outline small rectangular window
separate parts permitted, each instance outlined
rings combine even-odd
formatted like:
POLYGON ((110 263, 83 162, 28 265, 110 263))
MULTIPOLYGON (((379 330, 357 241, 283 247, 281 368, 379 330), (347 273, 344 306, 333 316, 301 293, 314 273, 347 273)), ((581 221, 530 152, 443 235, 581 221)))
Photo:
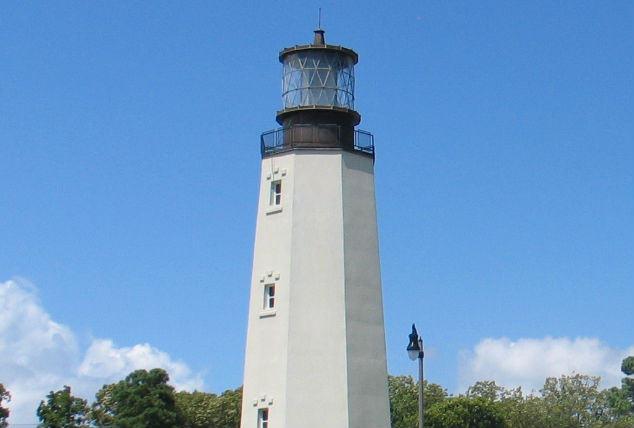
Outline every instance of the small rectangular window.
POLYGON ((266 284, 264 290, 264 303, 263 307, 265 310, 272 309, 275 307, 275 285, 273 284, 266 284))
POLYGON ((271 183, 270 200, 270 205, 274 206, 281 205, 281 199, 282 185, 281 180, 276 180, 271 183))
POLYGON ((269 418, 268 409, 266 408, 264 409, 259 409, 258 412, 258 428, 268 428, 269 424, 269 418))

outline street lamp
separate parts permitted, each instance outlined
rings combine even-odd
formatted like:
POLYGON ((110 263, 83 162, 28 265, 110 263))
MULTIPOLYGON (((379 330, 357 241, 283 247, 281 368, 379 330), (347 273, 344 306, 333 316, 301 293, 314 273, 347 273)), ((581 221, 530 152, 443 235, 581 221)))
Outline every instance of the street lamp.
POLYGON ((412 332, 409 336, 409 343, 407 347, 407 351, 410 359, 413 360, 419 359, 419 382, 418 389, 419 395, 418 406, 419 410, 418 419, 418 424, 419 428, 424 428, 424 409, 423 370, 423 357, 424 359, 423 342, 422 337, 419 337, 414 323, 412 325, 412 332))

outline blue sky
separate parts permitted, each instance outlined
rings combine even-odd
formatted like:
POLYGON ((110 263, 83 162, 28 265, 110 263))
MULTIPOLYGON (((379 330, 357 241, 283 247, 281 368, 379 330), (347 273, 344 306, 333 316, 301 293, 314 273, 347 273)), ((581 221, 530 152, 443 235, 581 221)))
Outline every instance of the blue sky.
POLYGON ((427 344, 426 375, 455 393, 484 375, 527 387, 572 370, 619 382, 615 362, 632 350, 634 230, 633 14, 631 1, 274 2, 63 2, 5 2, 0 19, 1 70, 0 93, 0 278, 4 307, 0 314, 0 380, 14 392, 14 423, 31 423, 35 415, 26 404, 69 382, 90 398, 102 380, 119 380, 126 370, 153 363, 169 364, 180 386, 218 392, 241 385, 260 162, 259 134, 276 127, 275 114, 281 107, 279 50, 311 41, 320 6, 327 43, 344 45, 358 52, 355 105, 362 117, 360 128, 374 133, 377 152, 375 170, 389 373, 416 374, 404 350, 411 323, 416 322, 427 344), (521 371, 501 367, 510 359, 521 371), (49 375, 50 383, 32 383, 49 375))

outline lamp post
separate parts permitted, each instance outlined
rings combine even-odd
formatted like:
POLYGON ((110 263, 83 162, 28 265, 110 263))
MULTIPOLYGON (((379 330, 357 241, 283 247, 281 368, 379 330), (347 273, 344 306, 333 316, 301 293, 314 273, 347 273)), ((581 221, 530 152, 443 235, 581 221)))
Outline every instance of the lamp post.
POLYGON ((423 357, 424 359, 423 342, 422 337, 419 337, 414 323, 412 325, 412 332, 409 336, 409 343, 407 347, 407 351, 410 359, 413 360, 419 359, 419 383, 418 388, 419 392, 418 403, 418 424, 419 428, 424 428, 424 398, 423 381, 424 377, 423 374, 423 357))

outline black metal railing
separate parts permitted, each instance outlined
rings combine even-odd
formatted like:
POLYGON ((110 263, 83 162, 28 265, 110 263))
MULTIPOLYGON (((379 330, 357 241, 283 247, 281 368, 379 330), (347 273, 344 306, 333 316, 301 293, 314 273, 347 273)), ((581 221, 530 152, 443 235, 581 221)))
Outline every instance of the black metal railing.
POLYGON ((267 155, 297 148, 340 148, 357 151, 368 154, 374 157, 374 136, 369 132, 361 130, 355 130, 351 127, 346 127, 339 125, 306 125, 300 124, 268 131, 261 134, 261 153, 263 157, 267 155))

